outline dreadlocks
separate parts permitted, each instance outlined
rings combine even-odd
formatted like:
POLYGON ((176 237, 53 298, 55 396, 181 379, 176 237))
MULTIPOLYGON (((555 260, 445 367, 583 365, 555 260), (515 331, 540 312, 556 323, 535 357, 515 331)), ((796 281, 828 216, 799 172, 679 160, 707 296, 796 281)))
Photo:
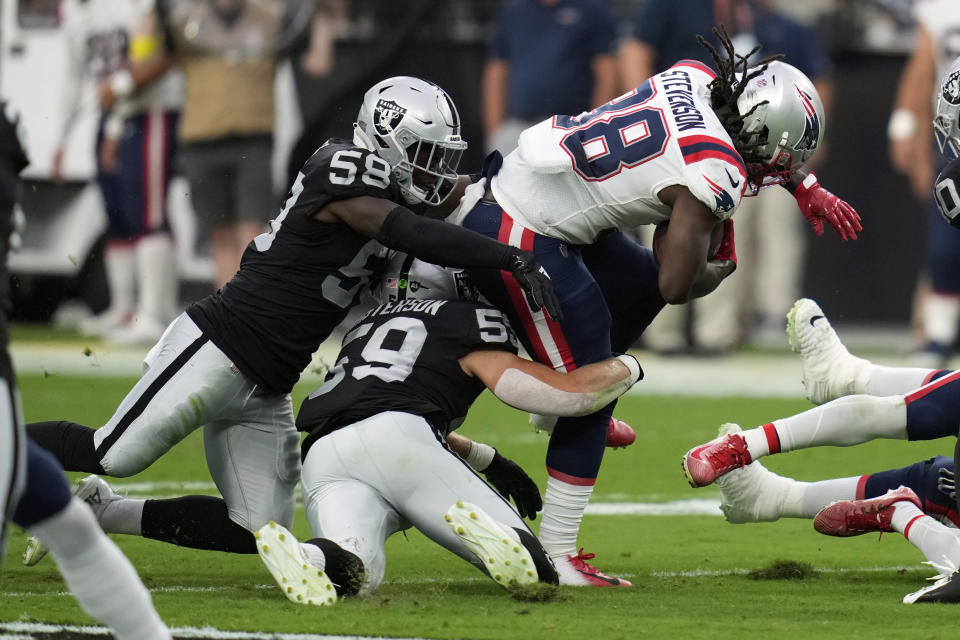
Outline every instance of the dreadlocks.
POLYGON ((726 56, 721 56, 713 45, 700 35, 696 35, 698 43, 708 50, 718 70, 717 76, 709 85, 711 96, 711 105, 745 162, 749 162, 757 156, 757 149, 765 143, 759 137, 743 132, 743 121, 759 107, 769 101, 762 101, 755 105, 746 114, 740 114, 737 105, 737 101, 745 89, 749 80, 761 74, 766 70, 769 63, 782 58, 779 54, 767 57, 760 61, 757 67, 748 72, 748 61, 760 48, 759 44, 744 56, 737 54, 725 28, 722 24, 711 29, 725 52, 726 56), (738 80, 738 71, 743 68, 738 80))

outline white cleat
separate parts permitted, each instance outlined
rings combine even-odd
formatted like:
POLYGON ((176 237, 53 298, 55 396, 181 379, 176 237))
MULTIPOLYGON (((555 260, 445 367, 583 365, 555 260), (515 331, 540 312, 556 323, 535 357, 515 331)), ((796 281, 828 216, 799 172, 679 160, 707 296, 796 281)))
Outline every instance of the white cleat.
POLYGON ((299 541, 284 527, 271 521, 254 534, 259 556, 288 600, 297 604, 327 606, 335 604, 338 598, 337 593, 331 580, 324 571, 309 563, 302 551, 299 541))
MULTIPOLYGON (((116 493, 103 479, 96 475, 91 475, 82 479, 75 484, 72 490, 73 495, 87 503, 93 511, 98 521, 108 504, 116 500, 120 500, 124 498, 116 493)), ((25 566, 34 566, 49 552, 46 547, 36 536, 28 536, 27 545, 22 557, 22 561, 25 566)))
POLYGON ((821 404, 837 398, 856 393, 857 376, 866 360, 851 355, 844 346, 821 309, 813 300, 804 298, 796 301, 787 316, 787 331, 790 348, 800 355, 802 364, 802 379, 808 399, 815 404, 821 404))
POLYGON ((445 519, 455 535, 482 563, 488 573, 497 583, 506 588, 512 584, 521 585, 533 584, 539 581, 537 570, 532 557, 513 530, 500 524, 475 505, 462 501, 458 501, 446 512, 445 519))
MULTIPOLYGON (((778 475, 768 470, 759 461, 754 461, 744 467, 731 471, 717 479, 715 483, 721 490, 721 509, 727 522, 737 524, 755 522, 770 522, 778 520, 781 516, 781 505, 788 492, 792 480, 778 475)), ((720 436, 740 432, 742 428, 732 423, 726 423, 720 426, 720 436)))

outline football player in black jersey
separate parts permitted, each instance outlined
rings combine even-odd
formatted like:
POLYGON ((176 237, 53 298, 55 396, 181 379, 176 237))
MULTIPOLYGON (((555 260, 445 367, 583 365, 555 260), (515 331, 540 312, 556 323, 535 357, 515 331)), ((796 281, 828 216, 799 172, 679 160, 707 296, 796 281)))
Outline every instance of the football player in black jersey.
POLYGON ((304 431, 302 481, 306 514, 316 539, 301 544, 282 526, 271 522, 258 532, 259 554, 287 597, 296 604, 331 605, 339 596, 371 593, 382 581, 385 567, 384 541, 392 534, 414 525, 434 541, 478 567, 503 586, 559 581, 553 563, 518 513, 468 466, 467 461, 482 469, 500 455, 490 449, 485 456, 466 439, 448 440, 484 387, 507 404, 520 410, 582 416, 604 406, 630 388, 642 375, 634 357, 624 354, 565 374, 517 356, 517 339, 503 313, 487 304, 458 299, 458 291, 470 290, 448 270, 433 266, 436 275, 427 282, 420 276, 418 288, 372 309, 345 335, 341 351, 325 382, 305 400, 297 416, 297 429, 304 431))
MULTIPOLYGON (((145 373, 105 426, 95 429, 62 420, 30 424, 27 431, 68 469, 125 478, 143 470, 196 428, 203 427, 205 452, 211 474, 224 499, 201 496, 152 501, 119 501, 99 477, 83 479, 82 492, 104 496, 96 510, 105 530, 140 535, 192 547, 252 554, 255 550, 252 534, 270 519, 290 526, 294 511, 293 490, 298 477, 298 440, 289 393, 316 349, 358 301, 373 272, 377 252, 384 246, 406 251, 442 265, 498 269, 511 273, 537 306, 560 318, 549 279, 530 253, 414 212, 397 202, 406 203, 432 215, 446 215, 469 180, 454 173, 465 143, 460 137, 460 121, 452 99, 438 86, 416 78, 398 77, 379 82, 367 92, 355 124, 354 141, 331 140, 318 149, 300 171, 278 216, 246 248, 239 271, 223 289, 197 302, 172 323, 145 359, 145 373)), ((26 561, 36 562, 43 550, 35 544, 26 561)))

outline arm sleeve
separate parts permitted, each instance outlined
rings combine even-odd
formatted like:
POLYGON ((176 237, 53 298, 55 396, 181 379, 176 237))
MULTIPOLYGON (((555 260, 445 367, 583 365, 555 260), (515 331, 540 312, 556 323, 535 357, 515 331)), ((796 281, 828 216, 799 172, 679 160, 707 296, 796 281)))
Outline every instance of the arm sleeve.
POLYGON ((405 207, 399 206, 389 212, 376 239, 387 247, 414 255, 422 260, 442 266, 464 268, 491 268, 508 269, 518 249, 488 238, 478 233, 438 220, 418 216, 405 207))

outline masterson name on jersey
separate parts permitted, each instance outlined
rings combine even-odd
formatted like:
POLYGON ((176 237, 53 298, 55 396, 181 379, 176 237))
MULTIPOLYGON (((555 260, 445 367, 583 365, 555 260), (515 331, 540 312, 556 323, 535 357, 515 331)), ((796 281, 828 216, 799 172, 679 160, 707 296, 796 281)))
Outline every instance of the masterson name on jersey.
POLYGON ((382 315, 405 312, 417 312, 435 316, 440 309, 448 302, 444 300, 407 300, 392 302, 388 302, 372 309, 365 314, 362 318, 367 318, 382 315))
POLYGON ((699 129, 706 129, 702 115, 695 105, 693 98, 693 86, 688 73, 680 69, 671 69, 660 74, 661 77, 665 79, 662 83, 671 110, 680 132, 699 129))

